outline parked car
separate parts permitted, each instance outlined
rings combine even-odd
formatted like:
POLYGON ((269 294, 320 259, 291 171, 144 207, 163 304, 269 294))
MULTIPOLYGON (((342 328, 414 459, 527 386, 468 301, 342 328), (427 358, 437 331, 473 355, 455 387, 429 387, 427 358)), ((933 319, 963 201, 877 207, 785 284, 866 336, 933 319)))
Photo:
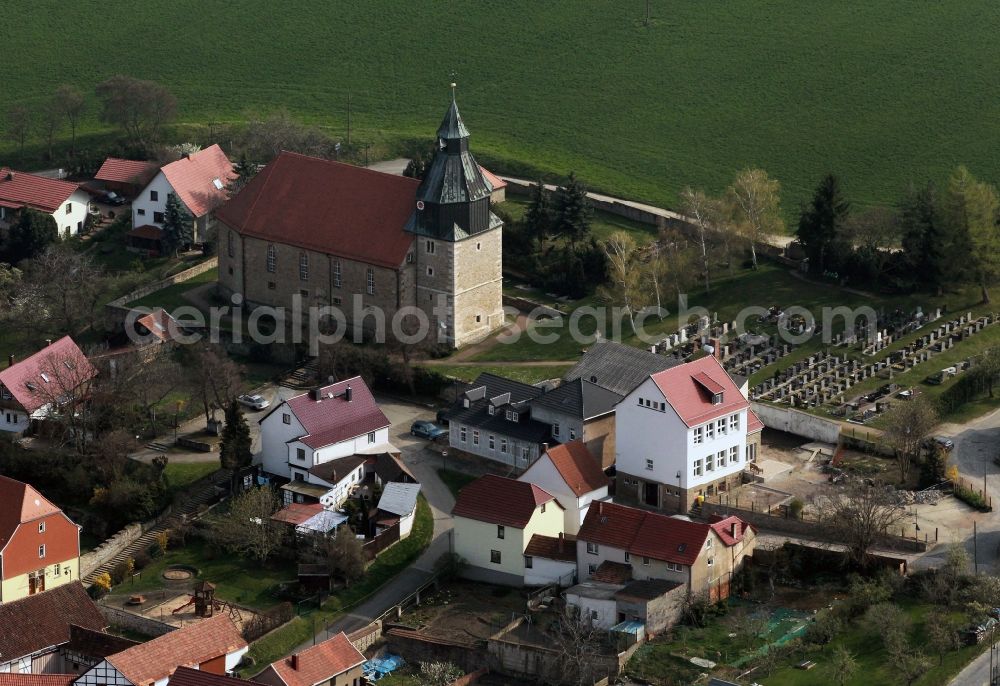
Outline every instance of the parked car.
POLYGON ((945 436, 935 436, 933 439, 934 442, 940 446, 947 452, 951 452, 954 447, 954 442, 949 438, 945 436))
POLYGON ((259 411, 267 408, 270 404, 270 402, 260 394, 246 394, 238 396, 238 402, 246 407, 259 411))
POLYGON ((126 204, 127 200, 123 197, 112 191, 106 191, 96 198, 97 202, 114 206, 121 206, 126 204))
POLYGON ((414 436, 424 438, 430 440, 434 440, 449 433, 446 430, 427 420, 417 420, 411 426, 410 433, 414 436))

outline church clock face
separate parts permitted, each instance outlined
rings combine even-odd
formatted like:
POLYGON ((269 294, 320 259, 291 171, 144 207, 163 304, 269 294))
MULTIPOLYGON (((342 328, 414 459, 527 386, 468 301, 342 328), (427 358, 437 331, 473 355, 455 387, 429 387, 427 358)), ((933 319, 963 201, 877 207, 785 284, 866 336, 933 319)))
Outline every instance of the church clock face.
POLYGON ((418 200, 416 204, 417 211, 418 210, 423 210, 425 205, 423 201, 422 200, 418 200))

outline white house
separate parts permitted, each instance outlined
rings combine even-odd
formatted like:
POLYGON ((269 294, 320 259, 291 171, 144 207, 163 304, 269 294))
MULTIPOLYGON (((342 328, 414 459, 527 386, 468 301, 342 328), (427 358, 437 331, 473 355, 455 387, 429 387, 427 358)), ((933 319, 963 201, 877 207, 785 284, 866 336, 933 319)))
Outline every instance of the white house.
MULTIPOLYGON (((294 481, 310 482, 310 469, 335 459, 362 454, 372 454, 388 447, 390 422, 381 410, 361 377, 354 378, 318 388, 291 398, 277 405, 259 421, 262 449, 257 459, 267 474, 294 481)), ((313 474, 314 479, 330 483, 322 474, 313 474)), ((343 473, 335 481, 342 481, 343 473)), ((365 474, 361 466, 361 478, 365 474)))
POLYGON ((716 357, 706 357, 652 374, 625 397, 616 408, 617 498, 675 512, 687 512, 699 496, 710 496, 741 484, 741 473, 749 462, 755 459, 762 424, 750 409, 748 402, 716 357))
POLYGON ((167 200, 170 195, 175 195, 194 220, 194 242, 204 241, 213 220, 213 211, 227 200, 226 187, 235 176, 232 164, 219 146, 216 144, 163 166, 133 201, 132 208, 133 228, 151 226, 163 229, 167 200))
POLYGON ((420 492, 420 483, 407 483, 391 482, 386 484, 377 506, 378 510, 376 521, 378 526, 391 526, 396 520, 400 523, 400 539, 405 538, 411 533, 416 511, 418 496, 420 492))
POLYGON ((565 518, 564 531, 568 534, 576 534, 586 515, 591 502, 608 498, 610 481, 601 468, 597 458, 587 448, 582 439, 551 447, 520 476, 519 480, 535 484, 553 495, 564 509, 565 518))
POLYGON ((6 167, 0 167, 0 233, 4 232, 17 222, 22 211, 26 209, 32 209, 53 216, 60 238, 75 235, 83 230, 88 211, 90 196, 80 188, 79 184, 13 170, 6 167))

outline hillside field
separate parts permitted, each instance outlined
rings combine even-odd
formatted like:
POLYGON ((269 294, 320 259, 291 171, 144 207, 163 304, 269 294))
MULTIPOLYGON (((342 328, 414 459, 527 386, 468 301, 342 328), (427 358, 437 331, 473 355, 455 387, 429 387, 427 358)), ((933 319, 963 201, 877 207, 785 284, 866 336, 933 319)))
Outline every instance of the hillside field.
MULTIPOLYGON (((825 171, 840 173, 852 198, 861 204, 894 202, 908 182, 944 177, 955 164, 966 163, 981 178, 996 180, 999 175, 1000 74, 1000 4, 983 0, 961 2, 748 0, 697 2, 651 0, 652 22, 643 24, 645 1, 511 0, 502 3, 377 0, 366 1, 148 0, 134 7, 90 0, 10 0, 5 6, 5 57, 0 63, 4 106, 21 100, 39 108, 59 83, 70 82, 91 94, 94 84, 117 72, 162 81, 180 98, 180 123, 218 124, 283 107, 337 136, 345 135, 348 93, 353 101, 354 140, 387 143, 432 136, 446 106, 449 80, 459 82, 459 100, 480 159, 503 171, 526 172, 528 167, 561 176, 574 169, 590 186, 619 195, 670 205, 686 183, 719 191, 743 165, 762 166, 783 183, 786 213, 790 216, 825 171)), ((99 130, 93 101, 84 132, 99 130)))

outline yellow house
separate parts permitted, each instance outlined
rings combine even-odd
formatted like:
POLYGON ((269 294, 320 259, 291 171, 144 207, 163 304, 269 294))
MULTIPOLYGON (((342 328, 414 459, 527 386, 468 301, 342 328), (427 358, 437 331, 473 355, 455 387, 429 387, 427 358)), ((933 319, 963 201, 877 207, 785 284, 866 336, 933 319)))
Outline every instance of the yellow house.
MULTIPOLYGON (((559 538, 564 532, 564 510, 552 494, 533 484, 492 475, 487 475, 464 487, 459 494, 452 512, 454 520, 453 551, 463 559, 466 566, 463 574, 472 579, 507 585, 523 586, 526 575, 537 578, 539 571, 532 556, 526 557, 525 552, 532 539, 559 538)), ((554 569, 550 572, 554 583, 566 570, 554 569)))

